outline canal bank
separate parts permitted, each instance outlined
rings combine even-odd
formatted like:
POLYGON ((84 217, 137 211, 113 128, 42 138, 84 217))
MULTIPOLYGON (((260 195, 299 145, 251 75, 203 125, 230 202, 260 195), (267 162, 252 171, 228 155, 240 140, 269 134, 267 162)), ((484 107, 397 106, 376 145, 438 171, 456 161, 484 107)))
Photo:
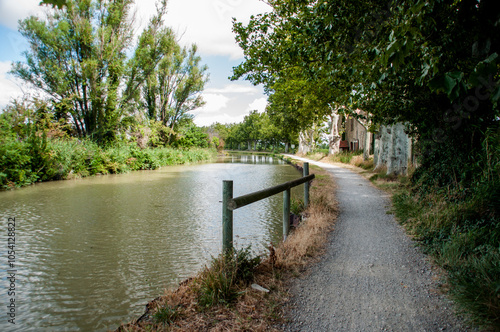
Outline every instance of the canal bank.
POLYGON ((216 159, 217 153, 215 149, 201 148, 182 149, 169 147, 139 148, 136 144, 126 143, 106 147, 102 147, 89 140, 65 139, 51 139, 45 141, 35 148, 31 148, 24 142, 12 142, 3 144, 0 149, 0 170, 0 190, 7 190, 30 185, 42 182, 83 178, 97 175, 120 174, 138 170, 153 170, 166 166, 187 164, 216 159))
POLYGON ((121 326, 117 331, 162 330, 250 330, 261 331, 278 330, 284 321, 284 305, 288 299, 289 281, 303 273, 308 265, 319 257, 324 250, 328 234, 333 228, 337 212, 334 194, 334 184, 329 174, 314 166, 309 170, 317 176, 312 184, 310 196, 311 204, 304 214, 307 218, 291 233, 286 242, 274 246, 270 246, 259 264, 255 266, 254 256, 246 256, 240 251, 228 259, 219 256, 211 261, 199 274, 183 282, 176 288, 148 303, 144 314, 121 326), (233 292, 237 297, 212 302, 207 307, 205 299, 206 291, 210 287, 217 293, 233 292), (238 275, 238 266, 252 274, 244 279, 238 275))

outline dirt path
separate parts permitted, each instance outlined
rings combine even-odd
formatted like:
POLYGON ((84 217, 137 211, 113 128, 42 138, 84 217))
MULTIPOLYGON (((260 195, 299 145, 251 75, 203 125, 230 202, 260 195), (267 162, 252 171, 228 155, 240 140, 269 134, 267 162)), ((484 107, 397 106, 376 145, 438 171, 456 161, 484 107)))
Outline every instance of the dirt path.
POLYGON ((327 170, 332 173, 338 186, 336 195, 339 202, 340 214, 333 233, 330 237, 326 254, 308 273, 294 282, 291 292, 292 297, 290 309, 288 313, 289 323, 283 327, 285 331, 468 331, 454 315, 450 302, 436 291, 436 277, 424 255, 405 234, 392 215, 387 213, 391 203, 388 195, 372 186, 370 182, 354 172, 337 166, 309 161, 327 170))

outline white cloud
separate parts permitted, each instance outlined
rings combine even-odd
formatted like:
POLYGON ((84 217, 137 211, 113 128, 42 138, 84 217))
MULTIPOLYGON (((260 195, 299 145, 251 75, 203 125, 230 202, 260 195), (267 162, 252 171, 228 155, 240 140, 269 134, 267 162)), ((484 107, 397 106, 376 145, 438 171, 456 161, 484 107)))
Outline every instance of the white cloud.
POLYGON ((203 93, 203 98, 206 103, 205 105, 197 110, 198 113, 204 113, 202 114, 218 112, 222 109, 226 108, 229 101, 229 98, 221 94, 203 93))
MULTIPOLYGON (((166 24, 174 29, 182 38, 180 42, 186 44, 197 43, 200 53, 207 55, 224 55, 236 59, 242 57, 242 51, 236 44, 232 30, 232 17, 246 23, 252 15, 269 11, 270 7, 262 1, 256 0, 168 0, 166 24)), ((40 0, 0 0, 0 24, 14 30, 18 29, 18 20, 23 19, 33 14, 37 15, 50 9, 46 6, 39 6, 40 0)), ((155 13, 156 9, 155 4, 156 0, 136 0, 133 8, 136 12, 136 28, 137 32, 141 31, 147 24, 149 20, 155 13)))
MULTIPOLYGON (((242 50, 237 46, 232 29, 232 17, 236 17, 237 21, 248 22, 251 15, 268 11, 270 7, 262 1, 254 0, 169 0, 167 7, 168 11, 166 19, 166 24, 174 29, 182 37, 181 43, 187 44, 196 43, 201 54, 210 55, 222 55, 229 56, 233 59, 242 58, 242 50)), ((143 0, 136 3, 137 13, 137 21, 144 27, 155 11, 154 0, 143 0)))
MULTIPOLYGON (((231 74, 224 64, 236 59, 241 58, 242 54, 235 42, 232 30, 232 17, 236 17, 238 21, 247 22, 252 14, 262 13, 269 9, 268 5, 259 0, 169 0, 166 24, 172 27, 177 32, 182 44, 197 43, 198 51, 202 57, 215 55, 214 66, 218 72, 213 74, 214 77, 226 77, 231 74)), ((219 79, 217 84, 209 84, 203 94, 206 105, 192 113, 196 115, 195 122, 200 125, 209 124, 217 121, 223 123, 240 122, 249 111, 256 109, 263 112, 266 103, 262 88, 253 86, 246 82, 233 83, 227 84, 225 79, 219 79)), ((17 21, 31 15, 48 10, 38 5, 41 0, 0 0, 0 24, 17 30, 17 21)), ((21 88, 14 83, 12 77, 7 78, 6 73, 10 67, 10 62, 5 62, 0 65, 0 106, 5 106, 11 98, 22 95, 21 88)), ((149 20, 155 13, 155 0, 136 0, 133 10, 136 11, 136 29, 137 34, 145 27, 149 20)), ((18 35, 13 35, 8 38, 12 49, 12 55, 28 48, 24 40, 20 40, 18 35)))
POLYGON ((253 94, 260 93, 260 91, 258 87, 248 85, 247 83, 243 83, 239 84, 235 83, 236 84, 229 84, 225 86, 222 88, 211 88, 204 90, 208 93, 213 93, 234 94, 253 94))
POLYGON ((20 87, 21 83, 9 74, 8 73, 11 67, 11 61, 6 61, 4 62, 0 62, 0 109, 5 108, 10 101, 23 95, 23 93, 20 87))
POLYGON ((209 126, 217 122, 223 124, 238 123, 243 121, 244 119, 245 114, 231 115, 227 113, 223 113, 216 115, 206 116, 202 114, 193 113, 195 114, 194 122, 199 126, 209 126))
POLYGON ((267 104, 267 99, 266 97, 262 97, 262 98, 255 99, 252 103, 250 103, 247 109, 247 112, 254 111, 252 110, 256 110, 260 113, 264 112, 266 108, 267 104))
POLYGON ((215 94, 208 93, 203 95, 206 102, 206 106, 193 111, 192 114, 195 115, 194 122, 200 126, 206 126, 216 122, 223 123, 222 124, 239 122, 243 121, 245 115, 248 115, 250 111, 256 110, 259 112, 264 112, 267 104, 267 98, 262 96, 261 91, 257 90, 252 94, 234 94, 230 92, 215 94))
POLYGON ((32 15, 37 15, 45 11, 46 7, 39 6, 40 0, 0 0, 0 25, 3 25, 13 30, 18 30, 18 20, 26 18, 32 15))

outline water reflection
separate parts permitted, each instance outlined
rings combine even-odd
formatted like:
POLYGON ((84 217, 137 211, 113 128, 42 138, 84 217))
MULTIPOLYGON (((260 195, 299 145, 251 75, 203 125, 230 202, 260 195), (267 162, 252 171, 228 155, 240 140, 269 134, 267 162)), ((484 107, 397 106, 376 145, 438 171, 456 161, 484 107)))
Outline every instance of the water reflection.
MULTIPOLYGON (((9 192, 0 192, 0 217, 2 229, 6 229, 7 217, 15 217, 17 221, 16 244, 18 248, 16 262, 18 272, 16 300, 19 305, 17 309, 16 326, 20 331, 62 330, 105 330, 115 328, 118 324, 142 313, 146 302, 162 293, 164 288, 173 286, 199 269, 210 256, 219 253, 221 244, 221 212, 222 180, 233 180, 235 197, 300 177, 297 170, 270 156, 233 155, 222 159, 219 163, 166 168, 156 171, 143 171, 130 174, 46 183, 9 192)), ((262 250, 272 241, 280 241, 282 231, 281 220, 282 195, 277 195, 238 210, 234 212, 236 247, 251 245, 257 250, 262 250)), ((0 330, 12 329, 4 318, 0 323, 0 330)), ((2 278, 0 291, 6 295, 7 279, 2 278)), ((0 243, 7 244, 6 232, 1 231, 0 243)), ((5 276, 6 265, 6 261, 0 263, 1 271, 5 276)))

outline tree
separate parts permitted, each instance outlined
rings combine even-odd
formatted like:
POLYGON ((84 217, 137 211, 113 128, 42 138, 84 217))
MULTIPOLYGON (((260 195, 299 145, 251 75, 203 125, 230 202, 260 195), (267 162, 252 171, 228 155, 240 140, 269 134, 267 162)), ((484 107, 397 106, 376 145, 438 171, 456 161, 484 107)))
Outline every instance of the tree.
POLYGON ((197 127, 194 123, 191 118, 187 118, 182 120, 179 131, 172 135, 171 141, 171 145, 175 147, 187 148, 196 147, 207 148, 209 145, 209 138, 207 134, 201 128, 197 127))
MULTIPOLYGON (((494 1, 402 1, 398 2, 337 0, 325 1, 274 0, 269 2, 273 8, 273 12, 253 17, 247 25, 235 22, 233 28, 245 55, 245 61, 234 69, 233 79, 242 77, 256 84, 264 84, 269 94, 278 94, 282 91, 300 91, 301 86, 326 86, 329 92, 317 95, 322 104, 345 105, 345 113, 354 115, 356 108, 368 112, 373 123, 392 124, 398 122, 406 123, 409 131, 419 139, 424 169, 437 169, 432 165, 449 156, 448 166, 435 173, 434 180, 441 185, 450 184, 456 186, 462 181, 469 182, 475 176, 459 171, 467 167, 470 156, 482 151, 485 134, 498 126, 499 113, 497 103, 500 96, 499 74, 500 26, 496 23, 500 17, 494 1), (452 154, 444 154, 442 149, 461 152, 459 158, 452 154), (296 88, 284 89, 287 83, 293 84, 296 88), (458 172, 464 176, 455 177, 458 172), (303 78, 294 82, 295 77, 303 78)), ((295 98, 286 103, 279 103, 283 118, 304 116, 302 123, 310 124, 321 111, 309 107, 301 108, 295 98)), ((284 93, 284 100, 293 98, 284 93)))
POLYGON ((71 119, 79 136, 90 136, 101 142, 114 141, 122 113, 119 107, 120 95, 120 85, 125 73, 126 48, 130 45, 132 34, 129 15, 132 0, 102 1, 83 0, 81 1, 68 1, 65 10, 57 10, 45 21, 33 16, 20 22, 20 32, 30 43, 30 50, 24 53, 27 63, 18 62, 14 64, 11 72, 15 75, 47 93, 55 104, 72 105, 64 111, 71 119))
POLYGON ((40 5, 46 4, 44 5, 51 5, 54 9, 56 6, 60 9, 61 9, 68 4, 66 0, 42 0, 40 3, 40 5))
POLYGON ((232 145, 231 142, 227 142, 233 125, 231 124, 222 124, 217 122, 207 127, 202 128, 207 134, 210 140, 215 146, 218 150, 223 150, 226 144, 226 143, 230 143, 228 145, 231 149, 232 145))
POLYGON ((247 143, 248 147, 248 150, 255 150, 257 141, 261 138, 261 133, 260 135, 261 128, 260 115, 258 111, 254 110, 244 117, 244 120, 241 127, 241 131, 244 139, 247 143), (251 146, 253 142, 253 147, 251 146))
MULTIPOLYGON (((163 1, 158 9, 158 14, 152 18, 148 27, 141 35, 133 58, 130 62, 130 71, 127 89, 130 95, 139 88, 142 92, 142 96, 134 96, 141 101, 146 109, 146 113, 149 119, 160 121, 173 132, 180 120, 191 117, 188 112, 203 105, 201 94, 205 84, 208 80, 207 66, 201 65, 201 59, 196 53, 198 48, 193 44, 189 49, 180 47, 172 30, 164 27, 164 16, 166 12, 166 1, 163 1)), ((173 137, 169 134, 168 141, 173 137)))

